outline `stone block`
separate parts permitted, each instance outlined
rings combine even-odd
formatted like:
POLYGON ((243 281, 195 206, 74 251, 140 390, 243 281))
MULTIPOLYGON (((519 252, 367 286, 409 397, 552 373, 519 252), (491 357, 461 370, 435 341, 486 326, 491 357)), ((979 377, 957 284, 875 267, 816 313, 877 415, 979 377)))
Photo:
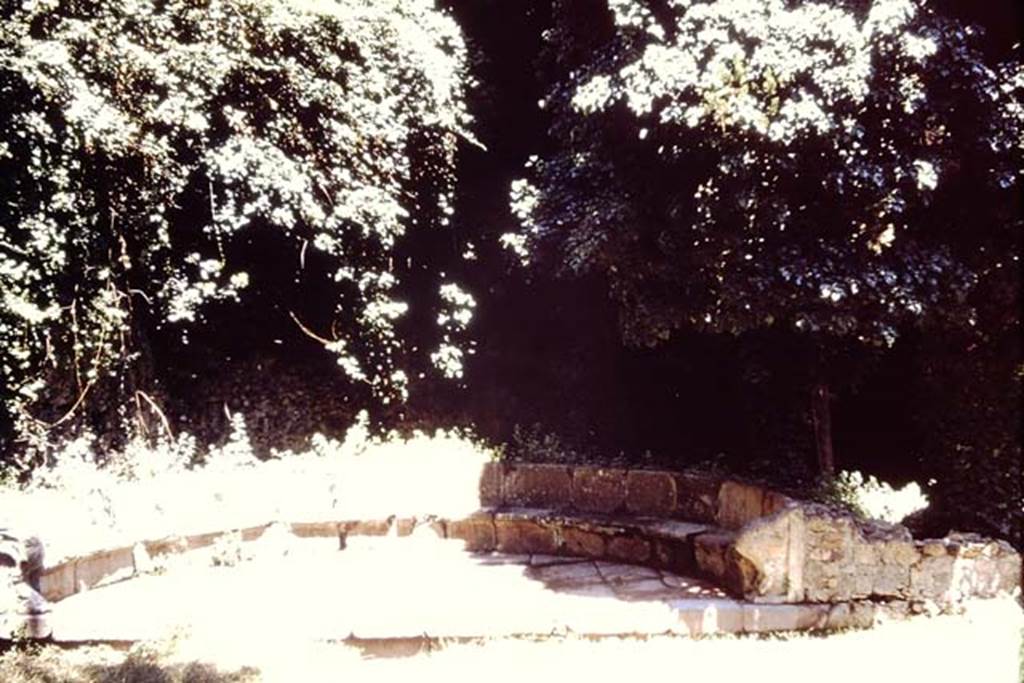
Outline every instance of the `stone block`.
POLYGON ((481 468, 478 488, 479 496, 479 503, 481 507, 496 507, 502 505, 502 482, 504 466, 500 463, 496 462, 487 462, 481 468))
POLYGON ((503 471, 502 482, 502 503, 507 506, 542 507, 553 509, 562 509, 571 505, 571 476, 568 467, 554 465, 521 464, 509 466, 503 471))
POLYGON ((577 467, 572 470, 571 499, 574 509, 586 512, 611 513, 617 511, 623 506, 626 496, 626 473, 623 469, 588 467, 577 467))
POLYGON ((955 557, 948 555, 922 557, 920 561, 909 569, 910 597, 919 600, 929 599, 942 601, 950 597, 950 592, 953 587, 955 557))
POLYGON ((447 538, 464 541, 465 549, 472 552, 488 552, 494 550, 496 546, 496 533, 493 518, 488 514, 482 514, 459 520, 449 520, 446 525, 447 538))
POLYGON ((180 536, 173 536, 167 538, 150 541, 145 541, 143 544, 148 555, 153 558, 170 555, 176 555, 189 551, 189 544, 187 538, 180 536))
POLYGON ((49 601, 53 602, 61 600, 74 594, 77 590, 75 582, 75 560, 70 560, 53 567, 47 568, 41 576, 41 594, 49 601))
POLYGON ((594 558, 605 557, 605 538, 600 534, 575 528, 568 525, 561 530, 564 552, 569 555, 594 558))
POLYGON ((1015 552, 1010 548, 1006 553, 997 559, 998 582, 997 593, 1002 592, 1012 595, 1019 595, 1024 583, 1024 570, 1021 555, 1015 552))
POLYGON ((876 548, 879 561, 883 564, 903 567, 907 568, 917 562, 920 555, 913 542, 909 540, 898 540, 894 541, 886 541, 873 544, 876 548))
POLYGON ((716 520, 719 525, 727 529, 739 529, 747 523, 764 516, 766 490, 759 486, 732 481, 727 481, 722 484, 718 494, 716 513, 716 520))
POLYGON ((674 476, 667 472, 638 470, 629 470, 626 476, 626 490, 625 507, 628 512, 638 515, 661 517, 670 517, 676 510, 676 482, 674 476))
MULTIPOLYGON (((263 538, 272 527, 277 528, 284 526, 280 523, 275 523, 244 528, 239 531, 242 542, 251 542, 263 538)), ((290 527, 285 527, 288 529, 288 533, 290 533, 290 527)))
POLYGON ((751 521, 737 534, 733 546, 736 555, 743 559, 743 566, 750 570, 744 572, 744 595, 774 601, 799 602, 804 598, 804 518, 801 509, 795 508, 785 508, 776 514, 751 521))
POLYGON ((407 518, 397 518, 392 520, 392 524, 395 529, 396 534, 401 537, 410 536, 417 525, 417 519, 414 517, 409 517, 407 518))
POLYGON ((75 583, 78 591, 85 590, 100 585, 130 578, 135 574, 134 558, 132 546, 98 552, 79 558, 75 564, 75 583))
POLYGON ((657 567, 681 574, 690 574, 698 571, 694 551, 693 543, 689 541, 669 539, 654 539, 651 544, 651 555, 650 562, 657 567))
POLYGON ((743 631, 750 633, 820 629, 827 627, 830 608, 826 605, 796 605, 790 604, 760 605, 744 604, 743 609, 743 631))
POLYGON ((806 513, 805 534, 806 551, 808 559, 832 562, 855 562, 854 543, 862 541, 853 521, 848 515, 825 510, 815 506, 803 506, 806 513))
POLYGON ((687 599, 669 602, 670 606, 676 613, 678 620, 678 627, 672 631, 681 634, 695 636, 743 632, 744 618, 742 604, 730 599, 709 598, 711 599, 687 599))
POLYGON ((388 534, 391 529, 391 520, 383 519, 375 520, 343 521, 338 523, 339 532, 347 536, 383 536, 388 534))
POLYGON ((333 521, 328 521, 324 522, 298 522, 289 524, 291 533, 300 538, 332 538, 338 536, 338 524, 333 521))
POLYGON ((524 553, 558 554, 560 550, 559 538, 554 528, 534 522, 521 519, 504 518, 499 515, 495 518, 496 547, 498 551, 511 554, 524 553))
POLYGON ((837 602, 837 589, 839 582, 837 566, 828 562, 809 560, 804 565, 804 600, 808 602, 837 602))
POLYGON ((722 580, 726 576, 728 560, 728 551, 736 537, 732 534, 724 533, 709 533, 695 536, 694 543, 694 553, 697 567, 701 573, 715 580, 722 580))
POLYGON ((874 624, 876 613, 876 604, 869 602, 862 602, 858 602, 834 604, 828 607, 825 628, 832 630, 855 628, 869 628, 874 624))
POLYGON ((228 532, 217 531, 198 534, 189 535, 185 537, 188 551, 212 546, 214 543, 228 532))
POLYGON ((674 473, 673 478, 675 486, 676 496, 675 509, 672 516, 681 519, 709 523, 716 523, 716 514, 720 489, 722 485, 722 480, 714 476, 692 473, 674 473))
POLYGON ((735 535, 725 532, 701 534, 694 539, 694 549, 697 568, 701 573, 732 594, 750 599, 760 598, 768 602, 776 602, 784 600, 779 596, 762 594, 757 591, 759 576, 758 571, 747 558, 739 554, 734 547, 735 535))
POLYGON ((637 564, 645 563, 651 557, 651 546, 649 541, 643 538, 635 536, 615 536, 607 540, 606 552, 608 557, 630 563, 637 564))
POLYGON ((872 568, 866 568, 865 573, 870 572, 871 584, 870 594, 881 597, 900 597, 908 595, 911 571, 907 566, 880 564, 872 568))

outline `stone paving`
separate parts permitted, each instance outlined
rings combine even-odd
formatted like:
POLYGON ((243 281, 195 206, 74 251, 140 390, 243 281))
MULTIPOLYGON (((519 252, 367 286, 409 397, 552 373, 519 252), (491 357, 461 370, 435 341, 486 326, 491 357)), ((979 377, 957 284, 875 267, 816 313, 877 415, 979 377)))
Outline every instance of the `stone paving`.
POLYGON ((720 626, 731 631, 743 621, 743 606, 708 583, 650 568, 568 557, 467 553, 457 544, 435 539, 366 537, 353 539, 343 552, 329 539, 309 539, 293 544, 286 555, 263 557, 229 566, 211 566, 210 552, 192 551, 162 574, 143 576, 79 593, 55 604, 48 619, 60 641, 129 641, 164 637, 174 632, 252 634, 324 640, 434 637, 499 637, 528 634, 585 634, 592 635, 714 632, 722 619, 737 622, 720 626))

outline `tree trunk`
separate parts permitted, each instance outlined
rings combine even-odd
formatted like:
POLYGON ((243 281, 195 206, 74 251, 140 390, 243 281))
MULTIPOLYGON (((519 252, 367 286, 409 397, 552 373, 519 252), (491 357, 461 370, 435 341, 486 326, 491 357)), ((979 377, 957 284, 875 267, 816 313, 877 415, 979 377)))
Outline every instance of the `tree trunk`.
POLYGON ((832 439, 830 402, 830 394, 827 382, 820 379, 813 384, 811 391, 811 410, 815 435, 819 476, 826 481, 833 479, 835 472, 835 464, 832 439))

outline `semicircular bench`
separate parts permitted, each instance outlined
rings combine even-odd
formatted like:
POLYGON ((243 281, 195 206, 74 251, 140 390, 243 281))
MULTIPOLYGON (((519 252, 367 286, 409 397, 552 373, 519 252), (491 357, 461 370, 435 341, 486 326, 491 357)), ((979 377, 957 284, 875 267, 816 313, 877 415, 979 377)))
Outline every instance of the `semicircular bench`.
MULTIPOLYGON (((343 549, 349 536, 424 533, 462 541, 467 551, 571 556, 649 566, 679 574, 706 577, 754 608, 758 623, 738 623, 733 631, 752 631, 869 626, 880 613, 896 617, 914 613, 925 602, 949 607, 969 598, 1020 593, 1021 558, 1008 543, 958 533, 943 539, 913 540, 905 527, 858 519, 835 508, 799 501, 764 486, 694 473, 569 465, 486 463, 479 472, 479 510, 459 517, 397 515, 286 522, 289 531, 299 537, 337 537, 343 549)), ((78 592, 143 574, 161 557, 211 546, 230 533, 245 542, 258 541, 275 522, 238 529, 229 529, 143 541, 61 560, 42 571, 38 589, 48 601, 57 602, 78 592)), ((30 616, 8 621, 8 632, 17 624, 26 625, 29 635, 47 636, 45 621, 30 616)))

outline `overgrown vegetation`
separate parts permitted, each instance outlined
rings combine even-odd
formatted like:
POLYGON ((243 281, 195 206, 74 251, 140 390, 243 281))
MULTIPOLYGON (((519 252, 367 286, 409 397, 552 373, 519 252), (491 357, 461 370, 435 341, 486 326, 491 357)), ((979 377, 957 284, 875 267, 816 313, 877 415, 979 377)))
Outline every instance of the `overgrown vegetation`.
MULTIPOLYGON (((187 354, 195 325, 220 321, 207 315, 210 302, 236 301, 249 289, 285 289, 256 306, 283 300, 294 307, 279 312, 333 353, 348 379, 386 400, 406 394, 409 368, 400 361, 410 345, 395 329, 409 304, 397 296, 406 267, 394 265, 396 245, 411 226, 444 226, 450 212, 455 147, 470 121, 464 105, 465 51, 457 25, 426 2, 129 2, 24 2, 0 19, 0 95, 4 102, 4 137, 0 144, 0 190, 5 200, 0 218, 0 388, 19 437, 28 440, 27 463, 38 463, 38 440, 102 401, 111 402, 105 420, 132 417, 146 391, 148 340, 169 336, 173 354, 187 354), (252 244, 266 250, 253 262, 252 244)), ((452 345, 471 315, 473 300, 451 281, 436 288, 439 331, 431 358, 449 375, 459 372, 460 350, 452 345)))
POLYGON ((841 378, 836 356, 848 352, 846 340, 889 347, 909 328, 974 330, 979 324, 978 303, 1006 284, 1020 247, 1019 172, 1022 162, 1024 71, 1019 61, 994 62, 983 54, 981 41, 971 29, 908 0, 818 3, 718 1, 711 2, 611 0, 607 16, 595 11, 584 24, 570 2, 556 18, 555 79, 542 105, 552 111, 551 152, 528 160, 525 177, 512 183, 511 202, 523 228, 502 238, 521 259, 577 275, 595 271, 607 277, 609 296, 618 303, 625 342, 655 346, 683 327, 736 335, 768 326, 788 332, 777 340, 809 366, 800 378, 810 387, 821 471, 832 475, 829 386, 841 378))
MULTIPOLYGON (((771 1, 721 0, 526 0, 371 1, 135 0, 43 0, 17 4, 0 15, 0 478, 102 491, 107 477, 145 478, 190 472, 205 460, 242 466, 281 451, 307 453, 342 435, 369 408, 368 430, 470 426, 514 456, 713 467, 818 491, 817 477, 856 470, 898 486, 917 480, 932 503, 923 526, 933 535, 957 526, 1021 540, 1024 506, 1020 477, 1020 187, 1024 145, 1023 74, 1011 0, 974 5, 910 0, 771 1)), ((91 493, 97 520, 109 503, 91 493)))
MULTIPOLYGON (((236 414, 226 443, 201 449, 190 435, 152 445, 139 438, 132 441, 122 450, 100 454, 94 450, 94 441, 85 437, 66 443, 62 449, 47 452, 51 465, 37 469, 26 484, 11 483, 0 488, 5 524, 46 539, 47 555, 52 561, 113 543, 130 543, 182 533, 190 529, 197 533, 227 527, 238 529, 280 521, 344 518, 351 511, 373 509, 381 486, 396 495, 409 515, 437 513, 437 491, 447 491, 441 507, 467 514, 476 508, 478 467, 498 454, 472 435, 458 430, 409 434, 372 434, 364 413, 340 440, 314 433, 306 450, 274 452, 271 458, 258 460, 241 415, 236 414)), ((233 550, 229 538, 222 551, 223 563, 230 564, 233 550)))

